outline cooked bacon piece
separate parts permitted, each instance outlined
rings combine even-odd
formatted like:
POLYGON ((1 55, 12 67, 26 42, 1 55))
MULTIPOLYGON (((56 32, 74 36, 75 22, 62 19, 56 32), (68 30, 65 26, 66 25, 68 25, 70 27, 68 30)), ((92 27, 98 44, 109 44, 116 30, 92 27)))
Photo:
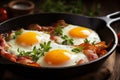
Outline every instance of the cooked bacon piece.
POLYGON ((108 52, 106 50, 107 46, 105 42, 104 41, 100 41, 102 42, 99 42, 93 45, 88 43, 83 43, 79 45, 81 46, 85 49, 83 49, 83 53, 87 56, 88 60, 90 60, 91 61, 96 59, 101 56, 106 54, 108 52))
POLYGON ((7 50, 9 46, 0 34, 0 54, 1 56, 6 58, 10 60, 10 61, 17 62, 23 64, 29 65, 32 66, 39 67, 40 65, 33 61, 32 60, 30 57, 23 57, 25 56, 21 57, 18 57, 15 55, 7 52, 6 50, 7 50))
POLYGON ((52 35, 51 34, 50 39, 55 41, 56 43, 57 39, 57 36, 52 35))
POLYGON ((101 50, 97 53, 99 56, 99 57, 104 55, 108 52, 105 50, 101 50))
POLYGON ((1 34, 1 35, 5 41, 9 41, 11 38, 10 34, 11 35, 12 34, 12 30, 7 33, 5 33, 1 34))
POLYGON ((13 54, 8 53, 4 53, 2 56, 6 58, 11 61, 16 62, 17 56, 16 56, 13 54))
POLYGON ((58 36, 52 35, 51 34, 50 39, 57 43, 60 43, 57 41, 62 39, 58 36))
POLYGON ((9 53, 2 48, 1 47, 0 45, 0 55, 5 58, 6 58, 11 61, 16 62, 17 56, 13 54, 9 53))
POLYGON ((7 50, 9 47, 9 46, 6 42, 2 36, 1 34, 0 37, 0 45, 3 49, 7 50))
POLYGON ((103 50, 107 48, 107 46, 105 42, 106 41, 102 41, 100 42, 95 44, 95 45, 99 50, 103 50))
POLYGON ((86 60, 80 59, 77 63, 77 65, 83 64, 89 62, 86 60))
POLYGON ((57 23, 56 23, 51 26, 41 26, 38 24, 32 24, 28 26, 28 29, 31 30, 46 31, 52 35, 54 35, 54 30, 59 26, 64 27, 68 25, 64 20, 58 20, 57 23))
POLYGON ((41 26, 38 24, 32 24, 28 26, 28 29, 32 30, 45 31, 50 31, 54 29, 54 27, 50 26, 41 26))
POLYGON ((96 52, 97 48, 96 46, 88 43, 83 43, 79 45, 81 46, 85 49, 83 50, 87 50, 88 49, 93 51, 96 52))
POLYGON ((40 25, 36 24, 32 24, 28 26, 28 29, 32 30, 36 30, 41 31, 42 29, 42 27, 40 25))
POLYGON ((68 25, 64 20, 58 20, 54 25, 53 23, 53 27, 57 27, 60 26, 64 27, 68 25))
POLYGON ((107 51, 106 50, 107 46, 108 47, 104 41, 100 42, 95 44, 95 45, 97 48, 97 54, 100 56, 104 55, 104 53, 105 55, 107 51))
POLYGON ((46 27, 42 27, 42 31, 47 31, 48 33, 52 34, 55 28, 56 27, 48 26, 46 27))
POLYGON ((93 50, 87 49, 85 50, 83 50, 83 52, 87 57, 89 61, 90 61, 94 60, 98 58, 98 56, 93 50))
POLYGON ((40 67, 40 65, 32 60, 31 58, 24 56, 20 56, 17 58, 17 62, 23 64, 32 66, 39 67, 40 67))
POLYGON ((4 50, 6 50, 10 47, 9 46, 6 42, 2 36, 1 34, 0 37, 0 55, 14 62, 16 62, 16 58, 18 57, 13 54, 9 53, 6 51, 4 50))

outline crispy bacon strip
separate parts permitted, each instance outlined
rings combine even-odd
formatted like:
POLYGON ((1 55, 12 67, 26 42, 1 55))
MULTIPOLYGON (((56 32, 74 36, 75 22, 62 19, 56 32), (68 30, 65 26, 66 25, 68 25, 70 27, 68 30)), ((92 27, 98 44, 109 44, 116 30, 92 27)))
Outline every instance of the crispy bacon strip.
POLYGON ((77 62, 77 65, 83 64, 89 62, 87 60, 81 59, 77 62))
POLYGON ((53 32, 55 28, 59 26, 64 27, 68 25, 64 20, 58 20, 56 23, 51 26, 41 26, 38 24, 32 24, 28 26, 28 29, 31 30, 46 31, 50 33, 52 33, 53 32))
POLYGON ((0 34, 0 54, 1 56, 6 58, 10 60, 11 61, 19 63, 28 65, 38 67, 40 67, 40 65, 35 62, 30 58, 22 56, 23 57, 19 57, 13 54, 9 53, 6 51, 9 47, 9 46, 0 34))
POLYGON ((53 23, 53 27, 57 27, 60 26, 64 27, 68 25, 64 20, 58 20, 54 25, 53 23))
POLYGON ((40 67, 40 65, 32 60, 31 58, 24 56, 20 56, 17 58, 17 62, 23 64, 32 66, 36 67, 40 67))
POLYGON ((101 41, 103 42, 96 43, 95 45, 97 48, 97 54, 100 56, 102 56, 106 54, 107 53, 106 48, 108 48, 108 47, 105 42, 106 41, 101 41))
POLYGON ((45 31, 49 31, 55 29, 51 26, 46 27, 48 26, 44 27, 46 26, 40 26, 39 24, 32 24, 28 26, 28 29, 32 30, 45 31))
POLYGON ((1 34, 0 37, 0 55, 14 62, 16 62, 16 60, 17 56, 14 55, 9 53, 6 51, 4 50, 6 50, 10 47, 9 46, 3 38, 1 34))
POLYGON ((11 61, 16 62, 17 56, 13 54, 7 52, 3 49, 0 48, 0 55, 5 58, 6 58, 11 61))
POLYGON ((1 34, 0 37, 0 47, 6 50, 10 47, 9 46, 3 38, 1 34))
POLYGON ((83 50, 83 52, 87 57, 89 61, 90 61, 94 60, 98 58, 98 55, 93 51, 89 49, 85 50, 83 50))
POLYGON ((107 46, 105 42, 103 41, 98 43, 97 43, 94 45, 86 43, 83 43, 79 45, 83 47, 84 47, 83 52, 87 57, 89 61, 90 60, 91 61, 96 59, 105 54, 106 54, 107 51, 106 50, 107 46))
POLYGON ((40 25, 36 24, 32 24, 28 26, 28 29, 32 30, 36 30, 41 31, 42 29, 42 27, 40 25))

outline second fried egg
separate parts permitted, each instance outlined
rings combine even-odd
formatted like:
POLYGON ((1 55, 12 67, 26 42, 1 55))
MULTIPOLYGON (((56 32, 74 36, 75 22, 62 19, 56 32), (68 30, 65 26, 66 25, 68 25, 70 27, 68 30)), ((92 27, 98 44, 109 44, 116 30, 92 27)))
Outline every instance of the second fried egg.
POLYGON ((51 45, 51 50, 45 54, 45 56, 38 58, 40 59, 36 62, 38 63, 43 67, 63 67, 76 65, 78 61, 82 59, 86 61, 88 60, 86 56, 81 52, 77 53, 77 54, 73 52, 72 53, 72 49, 76 48, 75 47, 68 45, 64 45, 58 44, 53 41, 52 40, 50 47, 51 45))
MULTIPOLYGON (((21 50, 28 51, 33 50, 31 49, 35 46, 38 47, 40 43, 47 42, 50 40, 50 35, 44 32, 35 31, 33 30, 34 31, 30 30, 25 30, 23 29, 21 34, 19 35, 14 39, 9 40, 8 43, 10 45, 9 52, 16 54, 18 54, 17 48, 18 49, 19 48, 21 50)), ((11 35, 12 36, 16 33, 13 31, 11 35)))
MULTIPOLYGON (((85 27, 73 25, 69 24, 69 25, 63 28, 62 27, 63 35, 67 35, 68 37, 73 39, 73 41, 74 45, 78 45, 85 42, 83 41, 86 39, 87 39, 91 41, 92 42, 96 41, 94 42, 100 42, 101 41, 97 33, 93 30, 85 27)), ((63 39, 59 37, 58 36, 57 41, 58 43, 62 43, 63 39)))

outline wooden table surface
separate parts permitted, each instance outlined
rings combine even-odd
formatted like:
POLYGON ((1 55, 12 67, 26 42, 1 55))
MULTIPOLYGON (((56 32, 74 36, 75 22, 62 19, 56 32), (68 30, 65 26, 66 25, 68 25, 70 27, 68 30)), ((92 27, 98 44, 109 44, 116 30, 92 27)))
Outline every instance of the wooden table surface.
POLYGON ((112 74, 108 80, 120 80, 120 49, 119 47, 116 51, 116 56, 115 60, 114 69, 112 74))

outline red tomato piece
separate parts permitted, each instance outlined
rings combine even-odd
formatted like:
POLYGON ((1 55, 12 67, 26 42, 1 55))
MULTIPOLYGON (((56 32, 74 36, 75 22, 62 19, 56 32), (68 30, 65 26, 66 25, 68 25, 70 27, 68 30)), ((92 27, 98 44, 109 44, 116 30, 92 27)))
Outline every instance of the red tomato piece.
POLYGON ((2 8, 0 8, 0 22, 7 20, 8 18, 6 9, 2 8))

